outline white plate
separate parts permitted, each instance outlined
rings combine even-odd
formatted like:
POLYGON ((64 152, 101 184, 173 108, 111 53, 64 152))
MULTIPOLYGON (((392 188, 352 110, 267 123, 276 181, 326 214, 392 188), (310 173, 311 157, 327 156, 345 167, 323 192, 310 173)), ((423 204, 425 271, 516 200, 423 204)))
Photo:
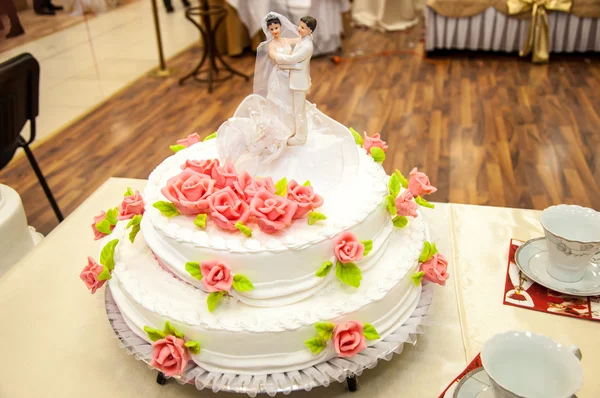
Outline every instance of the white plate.
MULTIPOLYGON (((453 398, 492 398, 493 394, 491 384, 489 377, 482 367, 469 371, 459 382, 454 391, 453 398)), ((450 398, 447 394, 445 398, 450 398)))
POLYGON ((571 283, 559 281, 550 275, 547 271, 547 266, 549 262, 547 244, 545 238, 534 238, 528 241, 519 247, 515 255, 515 262, 522 272, 531 279, 541 285, 558 292, 576 296, 593 296, 600 295, 600 268, 597 264, 600 263, 600 255, 596 255, 592 260, 586 270, 583 277, 580 281, 571 283))

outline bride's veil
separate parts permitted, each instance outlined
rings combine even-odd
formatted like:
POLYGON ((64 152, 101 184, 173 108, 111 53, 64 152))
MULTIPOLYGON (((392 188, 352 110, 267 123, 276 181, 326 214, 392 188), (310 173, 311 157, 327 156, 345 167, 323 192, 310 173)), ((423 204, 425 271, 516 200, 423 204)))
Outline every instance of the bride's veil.
POLYGON ((273 38, 267 26, 267 19, 272 16, 276 17, 281 21, 280 37, 285 38, 298 38, 299 36, 297 28, 289 19, 278 13, 273 12, 269 12, 263 19, 261 23, 262 29, 266 36, 267 40, 263 42, 258 46, 254 74, 254 93, 266 98, 268 90, 268 82, 271 72, 275 65, 273 60, 269 58, 268 49, 269 44, 273 38))

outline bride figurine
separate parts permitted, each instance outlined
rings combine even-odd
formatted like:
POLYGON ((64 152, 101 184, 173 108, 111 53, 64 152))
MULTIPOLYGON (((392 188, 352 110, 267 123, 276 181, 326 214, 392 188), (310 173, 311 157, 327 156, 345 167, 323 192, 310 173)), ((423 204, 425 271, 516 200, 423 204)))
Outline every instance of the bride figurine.
MULTIPOLYGON (((221 125, 217 131, 216 143, 218 155, 221 161, 234 163, 238 171, 244 170, 253 175, 268 175, 275 179, 286 177, 304 181, 309 179, 314 183, 320 180, 329 187, 341 178, 342 174, 352 172, 358 164, 358 149, 348 128, 319 111, 316 106, 305 100, 305 93, 310 86, 309 64, 312 53, 312 38, 309 31, 299 33, 299 29, 283 15, 271 12, 262 20, 262 28, 267 40, 258 45, 254 76, 254 93, 246 97, 240 104, 232 117, 221 125), (301 87, 297 85, 299 75, 303 75, 301 87), (300 122, 300 129, 296 125, 300 122)), ((303 17, 300 23, 309 26, 303 20, 309 20, 312 32, 317 22, 311 17, 303 17)))

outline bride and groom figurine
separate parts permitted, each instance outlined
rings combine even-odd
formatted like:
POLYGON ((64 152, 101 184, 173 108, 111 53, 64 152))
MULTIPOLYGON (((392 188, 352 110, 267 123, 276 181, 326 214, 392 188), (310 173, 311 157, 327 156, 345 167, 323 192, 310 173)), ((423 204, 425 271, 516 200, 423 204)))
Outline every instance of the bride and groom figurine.
MULTIPOLYGON (((276 64, 276 68, 283 70, 278 78, 282 80, 276 87, 281 91, 285 91, 287 84, 292 92, 291 97, 294 121, 294 135, 288 139, 288 146, 300 145, 306 142, 308 132, 306 116, 306 94, 311 85, 310 70, 310 62, 313 52, 312 34, 318 23, 313 17, 307 16, 301 18, 297 31, 300 38, 290 38, 282 37, 282 23, 280 17, 274 14, 270 14, 265 18, 268 31, 272 36, 268 45, 269 56, 276 64), (289 71, 289 79, 284 71, 289 71), (294 44, 293 51, 290 45, 294 44)), ((286 97, 286 93, 268 93, 272 96, 286 97)))
POLYGON ((322 179, 332 183, 340 179, 343 172, 350 172, 358 165, 358 151, 353 137, 348 128, 326 115, 305 99, 311 86, 310 62, 313 51, 312 32, 316 29, 317 21, 310 16, 302 17, 297 27, 281 14, 270 12, 262 21, 262 28, 267 38, 257 49, 254 77, 254 91, 241 102, 233 116, 222 124, 217 131, 216 149, 220 160, 234 164, 237 170, 244 170, 252 175, 289 176, 300 179, 304 176, 311 176, 310 180, 322 179), (287 152, 289 156, 281 156, 287 152))

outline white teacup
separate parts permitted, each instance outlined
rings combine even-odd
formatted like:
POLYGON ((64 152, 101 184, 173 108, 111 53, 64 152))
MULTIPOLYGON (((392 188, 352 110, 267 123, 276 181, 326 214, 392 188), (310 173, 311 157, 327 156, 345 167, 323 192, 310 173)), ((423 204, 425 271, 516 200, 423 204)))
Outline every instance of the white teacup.
POLYGON ((495 398, 564 398, 571 397, 581 388, 583 377, 583 372, 580 362, 581 354, 577 346, 566 347, 548 337, 528 332, 509 331, 494 336, 484 344, 481 354, 482 365, 490 378, 495 398))
POLYGON ((582 279, 586 268, 595 254, 600 251, 600 213, 588 208, 572 205, 559 205, 547 208, 542 213, 540 221, 544 229, 548 249, 549 259, 547 270, 552 277, 564 282, 576 282, 582 279))

